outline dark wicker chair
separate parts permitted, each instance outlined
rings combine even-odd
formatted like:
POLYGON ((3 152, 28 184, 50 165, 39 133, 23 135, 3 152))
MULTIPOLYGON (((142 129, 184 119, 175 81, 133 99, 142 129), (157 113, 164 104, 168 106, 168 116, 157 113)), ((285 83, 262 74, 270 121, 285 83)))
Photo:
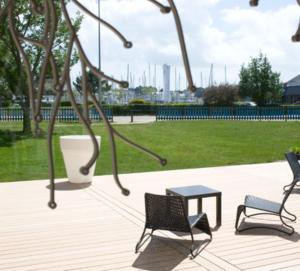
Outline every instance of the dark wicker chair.
POLYGON ((293 181, 289 184, 285 186, 284 186, 283 190, 286 191, 288 190, 291 185, 295 182, 297 187, 300 185, 296 183, 299 183, 300 179, 300 166, 298 161, 298 157, 293 153, 291 152, 286 154, 287 160, 289 163, 291 169, 293 173, 293 181))
POLYGON ((293 153, 287 153, 285 156, 294 173, 294 179, 293 183, 289 185, 289 188, 284 192, 284 196, 282 202, 280 203, 275 202, 253 196, 249 195, 248 194, 245 198, 244 204, 238 206, 237 211, 235 227, 237 232, 241 232, 252 229, 263 228, 276 230, 290 235, 294 233, 294 228, 286 223, 284 219, 291 221, 296 221, 297 217, 286 210, 285 204, 293 189, 297 182, 300 180, 298 175, 295 173, 300 172, 300 166, 297 159, 296 155, 293 153), (248 227, 240 229, 238 225, 240 216, 243 212, 246 217, 250 217, 258 215, 266 214, 279 216, 280 220, 283 224, 283 228, 278 228, 266 225, 248 227), (246 210, 247 208, 259 210, 264 212, 262 212, 249 215, 246 214, 246 210))
POLYGON ((210 235, 210 239, 212 238, 212 234, 210 229, 208 220, 206 214, 204 213, 192 216, 187 216, 184 206, 184 202, 182 198, 178 196, 157 195, 146 193, 145 198, 146 220, 144 229, 141 237, 136 246, 136 254, 139 249, 153 233, 156 230, 167 230, 171 231, 186 232, 191 234, 192 244, 190 250, 192 257, 196 257, 198 255, 193 253, 197 249, 194 244, 194 239, 192 230, 194 227, 210 235), (146 229, 150 229, 151 233, 146 234, 146 229), (147 235, 149 237, 144 240, 147 235))

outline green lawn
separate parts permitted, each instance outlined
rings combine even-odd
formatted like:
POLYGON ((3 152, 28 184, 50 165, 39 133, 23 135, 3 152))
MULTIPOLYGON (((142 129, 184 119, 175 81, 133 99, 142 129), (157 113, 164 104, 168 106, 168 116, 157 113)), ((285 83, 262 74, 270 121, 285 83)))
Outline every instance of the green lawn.
MULTIPOLYGON (((120 173, 204 167, 267 162, 282 160, 284 152, 288 150, 291 146, 300 145, 299 135, 300 127, 300 122, 283 122, 231 121, 187 121, 161 122, 139 125, 119 125, 115 128, 126 136, 158 153, 169 160, 167 167, 162 167, 155 161, 145 155, 117 140, 120 173)), ((21 128, 20 123, 0 123, 0 182, 39 179, 48 179, 48 172, 46 146, 46 140, 24 137, 18 132, 21 128)), ((66 175, 58 143, 60 135, 77 134, 84 134, 83 128, 79 125, 58 124, 55 131, 54 144, 56 171, 56 177, 65 177, 66 175)), ((96 133, 102 136, 101 152, 97 164, 96 175, 111 174, 111 159, 106 132, 102 125, 92 125, 96 133)), ((46 130, 46 124, 42 127, 46 130)))

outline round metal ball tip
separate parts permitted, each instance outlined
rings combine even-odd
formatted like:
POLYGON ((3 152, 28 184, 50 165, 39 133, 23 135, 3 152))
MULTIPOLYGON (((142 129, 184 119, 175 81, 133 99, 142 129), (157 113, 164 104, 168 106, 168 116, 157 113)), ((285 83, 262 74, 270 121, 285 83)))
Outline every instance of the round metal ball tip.
POLYGON ((124 47, 128 49, 132 48, 133 47, 133 43, 129 41, 127 41, 124 43, 124 47))
POLYGON ((163 7, 160 9, 161 13, 166 14, 170 13, 171 12, 171 8, 169 7, 165 7, 167 6, 163 7))
POLYGON ((124 188, 123 190, 122 188, 122 194, 126 196, 129 196, 130 192, 129 190, 124 188))
POLYGON ((299 42, 300 40, 300 34, 295 34, 297 35, 292 36, 292 41, 295 42, 299 42))
POLYGON ((168 165, 167 164, 167 159, 161 159, 160 162, 162 166, 168 165))
POLYGON ((258 4, 259 0, 251 0, 250 2, 250 6, 254 7, 257 6, 258 6, 258 4))
POLYGON ((51 209, 55 209, 57 206, 58 205, 54 202, 49 202, 48 205, 51 209))
POLYGON ((89 173, 89 169, 85 167, 81 167, 80 170, 80 172, 84 175, 88 175, 89 173))

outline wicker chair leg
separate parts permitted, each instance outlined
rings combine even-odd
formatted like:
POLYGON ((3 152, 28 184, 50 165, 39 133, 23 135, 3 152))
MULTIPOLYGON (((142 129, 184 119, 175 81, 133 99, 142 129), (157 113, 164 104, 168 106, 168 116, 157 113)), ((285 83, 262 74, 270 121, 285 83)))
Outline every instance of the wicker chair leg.
POLYGON ((203 214, 201 218, 197 224, 194 226, 198 229, 207 234, 212 238, 211 228, 210 230, 210 228, 208 219, 206 214, 203 214))
MULTIPOLYGON (((207 215, 205 214, 203 214, 201 218, 197 224, 195 225, 195 229, 196 228, 209 235, 210 237, 210 242, 212 239, 212 235, 208 220, 207 215)), ((201 247, 199 246, 195 246, 195 244, 193 234, 191 229, 190 235, 191 233, 192 244, 190 248, 190 252, 193 259, 194 258, 200 253, 193 253, 196 251, 201 247)))
POLYGON ((190 232, 192 243, 192 244, 190 248, 190 251, 192 258, 195 258, 197 255, 194 254, 195 247, 194 243, 194 239, 192 231, 190 232))
POLYGON ((245 214, 245 209, 247 208, 243 205, 239 205, 237 209, 236 220, 235 224, 235 228, 238 232, 239 231, 238 226, 240 215, 244 212, 245 214))
MULTIPOLYGON (((294 232, 294 228, 286 223, 285 222, 283 219, 284 217, 279 214, 280 215, 276 214, 269 213, 270 215, 274 215, 279 216, 280 219, 285 229, 286 227, 288 230, 276 228, 277 227, 267 226, 257 226, 249 227, 241 229, 238 229, 238 224, 241 213, 245 210, 246 207, 244 205, 240 205, 237 210, 237 214, 235 226, 237 232, 243 232, 248 230, 257 229, 265 229, 274 230, 285 234, 292 235, 294 232)), ((264 214, 265 213, 260 213, 256 215, 264 214)), ((250 217, 254 215, 249 216, 250 217)))
POLYGON ((151 237, 154 231, 154 229, 152 229, 151 233, 149 233, 145 234, 147 228, 145 227, 142 234, 140 239, 136 245, 135 249, 135 253, 138 253, 138 251, 142 246, 148 239, 149 238, 151 237), (149 237, 145 240, 143 239, 147 236, 149 237), (143 241, 144 240, 144 243, 143 241))
POLYGON ((281 232, 288 234, 288 235, 292 235, 294 232, 294 228, 286 223, 285 222, 282 217, 281 215, 279 216, 281 221, 284 226, 290 230, 290 231, 281 230, 283 231, 281 232))
POLYGON ((283 207, 283 210, 290 216, 294 218, 285 217, 287 216, 281 216, 284 218, 289 220, 293 222, 297 220, 297 216, 293 214, 288 211, 287 211, 285 207, 283 207))

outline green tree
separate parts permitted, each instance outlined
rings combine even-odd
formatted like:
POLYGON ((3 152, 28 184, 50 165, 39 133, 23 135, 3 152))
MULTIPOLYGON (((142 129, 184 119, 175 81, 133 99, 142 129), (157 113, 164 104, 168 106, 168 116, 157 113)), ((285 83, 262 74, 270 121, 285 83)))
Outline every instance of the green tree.
POLYGON ((239 74, 240 80, 239 86, 240 92, 241 97, 248 97, 250 98, 259 105, 263 105, 275 103, 279 102, 282 94, 282 85, 280 81, 280 73, 274 72, 272 71, 272 67, 269 61, 266 56, 261 53, 257 58, 251 58, 251 59, 247 66, 242 66, 239 74))
POLYGON ((239 87, 236 85, 224 84, 222 84, 218 86, 213 86, 206 89, 203 96, 204 103, 207 105, 224 106, 230 106, 234 104, 238 99, 239 97, 238 92, 239 94, 239 87))
MULTIPOLYGON (((99 93, 99 80, 90 70, 87 74, 87 80, 88 86, 93 93, 95 94, 99 93)), ((78 76, 73 83, 73 85, 77 91, 81 94, 82 94, 82 76, 78 76)), ((112 86, 107 80, 101 80, 101 92, 106 92, 111 90, 112 86)))
POLYGON ((137 99, 130 100, 129 103, 131 105, 144 105, 145 104, 145 100, 143 99, 135 98, 137 99))
MULTIPOLYGON (((10 99, 14 96, 19 98, 20 104, 23 110, 23 133, 31 133, 30 104, 27 82, 22 61, 8 28, 7 15, 0 17, 0 95, 6 99, 10 99)), ((37 14, 33 13, 30 7, 30 1, 24 0, 19 0, 15 2, 15 16, 14 20, 17 31, 22 35, 34 40, 39 40, 43 35, 45 23, 45 17, 37 14)), ((66 54, 68 42, 70 35, 59 5, 58 1, 55 1, 58 20, 57 31, 53 48, 53 53, 57 63, 59 70, 63 67, 65 54, 66 54)), ((34 82, 38 82, 41 66, 45 57, 43 48, 26 42, 22 45, 25 52, 29 58, 34 82)), ((77 15, 73 22, 74 26, 78 31, 83 17, 77 15)), ((75 64, 78 60, 78 55, 75 50, 72 56, 71 65, 75 64)), ((5 6, 6 0, 0 0, 0 7, 5 6)), ((41 1, 36 2, 41 3, 41 1)), ((50 76, 50 68, 49 73, 50 76)))

